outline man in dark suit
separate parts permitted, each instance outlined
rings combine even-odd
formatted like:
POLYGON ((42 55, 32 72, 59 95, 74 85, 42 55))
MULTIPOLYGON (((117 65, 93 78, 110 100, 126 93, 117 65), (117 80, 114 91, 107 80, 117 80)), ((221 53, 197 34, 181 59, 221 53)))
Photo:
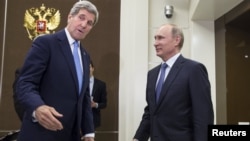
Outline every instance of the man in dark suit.
POLYGON ((15 93, 16 89, 16 84, 19 77, 20 72, 20 68, 18 68, 17 70, 16 68, 15 74, 15 78, 12 86, 13 90, 13 94, 14 92, 13 96, 14 104, 14 108, 17 114, 19 119, 20 119, 21 122, 24 114, 24 109, 20 103, 18 103, 17 98, 16 100, 17 96, 15 93))
POLYGON ((207 71, 204 65, 200 63, 183 57, 180 53, 184 40, 183 31, 175 25, 171 24, 165 24, 158 29, 155 35, 155 41, 154 45, 156 50, 156 54, 163 60, 162 64, 157 66, 148 72, 146 92, 146 100, 147 104, 144 110, 143 116, 139 126, 136 132, 133 140, 146 141, 150 138, 153 141, 207 141, 208 127, 209 124, 213 124, 214 116, 211 95, 210 84, 207 71), (158 89, 156 88, 160 82, 160 78, 163 78, 163 83, 160 91, 157 96, 158 89), (161 66, 166 66, 166 69, 161 69, 161 66), (165 73, 162 77, 160 76, 165 73))
POLYGON ((101 126, 101 109, 102 109, 106 108, 107 104, 107 100, 106 83, 104 81, 100 80, 95 77, 94 76, 94 65, 92 61, 90 61, 90 94, 92 99, 91 104, 93 115, 94 124, 95 128, 96 130, 96 128, 101 126))
POLYGON ((89 70, 90 59, 89 55, 86 51, 80 44, 80 40, 86 37, 98 20, 98 16, 99 14, 96 8, 91 2, 83 0, 75 3, 68 15, 66 28, 53 34, 45 35, 38 37, 33 41, 31 49, 28 53, 21 70, 16 85, 15 93, 17 102, 23 105, 25 112, 23 116, 21 129, 18 137, 18 141, 80 141, 82 137, 86 141, 94 141, 94 135, 93 117, 91 107, 91 100, 89 92, 89 70), (76 56, 79 60, 74 60, 76 56), (78 66, 75 62, 79 62, 78 66))

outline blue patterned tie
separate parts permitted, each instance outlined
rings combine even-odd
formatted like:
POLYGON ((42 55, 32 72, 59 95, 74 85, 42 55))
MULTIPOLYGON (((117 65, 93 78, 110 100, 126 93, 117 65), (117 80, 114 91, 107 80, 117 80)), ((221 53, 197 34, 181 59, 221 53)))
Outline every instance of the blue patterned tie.
POLYGON ((73 43, 74 45, 73 53, 75 65, 77 73, 78 82, 79 86, 79 94, 80 94, 82 86, 83 73, 82 68, 80 62, 81 64, 80 59, 78 52, 78 50, 79 44, 78 46, 78 41, 76 41, 73 43))
POLYGON ((161 71, 160 77, 158 81, 158 83, 156 89, 156 102, 158 102, 162 88, 164 81, 165 75, 165 71, 168 65, 165 63, 164 62, 161 66, 161 68, 160 73, 161 71))

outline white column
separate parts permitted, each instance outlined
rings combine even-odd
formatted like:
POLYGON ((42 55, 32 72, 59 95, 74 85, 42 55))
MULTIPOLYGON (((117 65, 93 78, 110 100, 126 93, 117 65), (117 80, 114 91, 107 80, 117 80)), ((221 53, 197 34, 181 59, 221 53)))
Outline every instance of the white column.
POLYGON ((133 136, 139 124, 143 111, 145 104, 145 94, 146 80, 148 68, 148 19, 149 15, 148 6, 148 0, 121 0, 121 8, 120 47, 120 63, 119 86, 119 141, 132 141, 133 136))
POLYGON ((216 120, 216 85, 215 62, 215 44, 214 21, 193 21, 192 24, 192 29, 191 52, 191 58, 198 61, 202 63, 206 66, 208 73, 211 86, 211 90, 212 100, 214 108, 214 112, 215 122, 216 120))

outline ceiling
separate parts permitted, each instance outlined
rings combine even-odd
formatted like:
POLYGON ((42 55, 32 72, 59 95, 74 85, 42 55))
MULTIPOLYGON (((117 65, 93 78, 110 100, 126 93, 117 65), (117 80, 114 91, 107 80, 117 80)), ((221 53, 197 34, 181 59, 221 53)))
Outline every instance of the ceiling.
POLYGON ((244 1, 244 3, 242 3, 238 6, 229 12, 225 15, 225 19, 226 25, 232 26, 245 31, 250 32, 250 17, 249 19, 250 15, 250 1, 246 0, 248 1, 244 1))
POLYGON ((218 19, 220 17, 242 2, 245 0, 198 0, 198 3, 194 11, 192 16, 192 20, 209 20, 209 21, 218 19))

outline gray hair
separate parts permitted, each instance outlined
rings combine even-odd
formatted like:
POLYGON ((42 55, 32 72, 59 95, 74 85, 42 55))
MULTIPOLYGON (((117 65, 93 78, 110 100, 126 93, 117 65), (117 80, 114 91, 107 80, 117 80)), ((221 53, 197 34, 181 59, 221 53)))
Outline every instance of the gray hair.
POLYGON ((178 26, 174 24, 170 24, 172 27, 172 35, 173 37, 180 36, 181 40, 180 38, 179 48, 181 49, 183 45, 184 41, 184 37, 182 29, 178 27, 178 26))
POLYGON ((69 14, 71 15, 75 15, 78 14, 81 9, 84 9, 91 13, 95 15, 95 19, 93 25, 94 26, 97 22, 99 17, 99 13, 95 5, 90 2, 86 0, 83 0, 76 2, 71 9, 69 14))

